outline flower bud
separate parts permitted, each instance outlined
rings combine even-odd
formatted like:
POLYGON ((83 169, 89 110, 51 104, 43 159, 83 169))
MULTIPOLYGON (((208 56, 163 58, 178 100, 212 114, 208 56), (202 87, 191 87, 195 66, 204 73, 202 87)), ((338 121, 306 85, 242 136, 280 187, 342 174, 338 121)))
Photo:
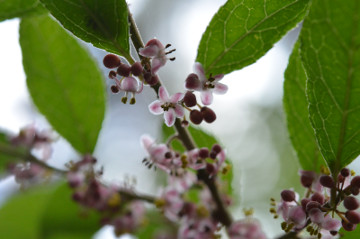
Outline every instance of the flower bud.
POLYGON ((111 69, 111 68, 115 68, 119 66, 121 63, 120 58, 117 56, 113 54, 109 54, 104 57, 103 62, 104 66, 111 69))
POLYGON ((314 201, 309 201, 311 202, 307 203, 306 208, 306 210, 308 213, 311 209, 316 208, 320 208, 321 206, 322 205, 318 202, 314 201))
POLYGON ((347 196, 347 198, 346 196, 343 202, 344 207, 349 210, 355 210, 359 207, 359 203, 357 199, 355 197, 351 196, 347 196))
POLYGON ((316 192, 311 196, 311 200, 314 201, 315 201, 321 204, 322 205, 324 203, 325 199, 323 195, 317 192, 316 192))
POLYGON ((211 151, 216 153, 216 154, 220 153, 222 149, 220 145, 218 144, 214 144, 212 147, 211 151))
POLYGON ((356 224, 349 223, 344 221, 343 219, 342 221, 342 226, 344 230, 349 231, 354 231, 356 228, 356 224))
POLYGON ((117 74, 116 73, 115 71, 110 71, 108 77, 111 79, 115 79, 117 74))
POLYGON ((119 91, 119 87, 116 85, 112 85, 111 87, 111 91, 114 93, 118 93, 119 91))
POLYGON ((188 89, 193 90, 197 89, 201 87, 201 83, 198 76, 196 74, 192 73, 190 73, 185 82, 185 87, 188 89))
POLYGON ((209 158, 209 152, 208 148, 201 148, 199 151, 199 157, 203 159, 207 158, 208 156, 209 158))
POLYGON ((355 196, 359 194, 360 190, 358 187, 354 186, 350 186, 350 190, 351 194, 355 195, 355 196))
POLYGON ((350 170, 347 168, 343 168, 340 172, 340 174, 344 177, 348 177, 350 174, 350 170))
POLYGON ((293 191, 289 190, 283 190, 281 193, 281 197, 284 201, 289 202, 291 202, 295 200, 295 193, 293 191))
POLYGON ((197 103, 197 102, 195 94, 190 91, 187 91, 184 97, 184 104, 188 107, 192 107, 196 105, 197 103))
POLYGON ((129 76, 131 69, 131 67, 126 64, 121 64, 117 69, 117 73, 122 76, 127 77, 129 76))
POLYGON ((205 122, 210 123, 214 122, 216 119, 216 115, 214 111, 207 107, 202 107, 201 110, 201 112, 205 121, 205 122))
POLYGON ((192 110, 190 113, 190 116, 189 117, 191 121, 195 124, 200 124, 202 122, 203 118, 203 117, 200 111, 196 110, 192 110))
POLYGON ((138 76, 142 74, 143 68, 140 62, 135 62, 131 67, 131 72, 134 76, 138 76))
POLYGON ((307 205, 311 200, 307 198, 303 198, 301 201, 301 205, 304 211, 306 211, 306 207, 307 205))
POLYGON ((355 224, 359 224, 360 222, 360 213, 356 211, 348 211, 345 213, 345 217, 348 219, 350 223, 355 224))
POLYGON ((310 187, 315 179, 315 175, 316 176, 314 172, 310 171, 300 171, 300 175, 301 175, 300 179, 301 183, 304 187, 310 187))
POLYGON ((360 176, 356 176, 352 178, 351 182, 351 186, 355 186, 359 188, 360 188, 360 176))
POLYGON ((322 175, 320 178, 320 184, 325 187, 329 188, 333 188, 335 185, 334 181, 331 176, 327 175, 322 175))

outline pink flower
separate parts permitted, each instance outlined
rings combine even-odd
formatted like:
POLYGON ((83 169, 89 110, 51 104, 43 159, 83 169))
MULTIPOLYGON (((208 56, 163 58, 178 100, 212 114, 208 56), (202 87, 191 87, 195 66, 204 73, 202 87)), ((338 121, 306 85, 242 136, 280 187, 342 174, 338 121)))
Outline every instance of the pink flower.
POLYGON ((228 229, 228 234, 230 239, 266 239, 266 236, 262 230, 259 222, 256 220, 252 218, 247 218, 245 219, 233 222, 228 229))
POLYGON ((154 140, 149 136, 144 134, 141 138, 141 142, 142 146, 148 153, 150 157, 149 158, 149 162, 147 162, 147 164, 150 168, 154 163, 156 165, 155 166, 168 173, 176 173, 178 169, 180 169, 182 165, 182 163, 179 155, 178 155, 168 148, 167 145, 163 144, 156 144, 154 140))
POLYGON ((338 220, 334 218, 331 218, 329 214, 325 215, 325 212, 323 212, 319 209, 318 208, 314 208, 309 211, 309 217, 312 223, 316 224, 319 228, 323 229, 323 231, 327 230, 328 231, 338 231, 341 227, 341 222, 338 220))
MULTIPOLYGON (((168 51, 170 52, 165 52, 165 49, 171 45, 167 45, 167 47, 164 47, 162 43, 157 39, 151 39, 146 43, 145 47, 140 49, 139 52, 140 55, 145 57, 152 58, 152 63, 151 61, 152 68, 151 70, 154 75, 161 67, 165 65, 168 58, 165 56, 175 50, 168 51)), ((176 58, 172 58, 169 60, 173 60, 176 58)))
POLYGON ((218 94, 224 94, 227 92, 228 88, 227 86, 219 82, 223 77, 224 75, 222 74, 212 77, 211 74, 209 78, 206 77, 205 72, 202 65, 200 63, 196 62, 194 66, 194 70, 196 74, 190 74, 186 80, 186 84, 185 87, 190 90, 195 90, 201 92, 201 100, 204 105, 209 105, 212 103, 213 99, 213 93, 218 94))
POLYGON ((170 97, 168 93, 162 85, 159 89, 159 100, 156 100, 149 105, 149 109, 152 114, 158 115, 164 113, 164 117, 166 125, 170 127, 171 126, 175 123, 175 118, 178 117, 180 118, 184 116, 184 111, 183 107, 179 104, 179 101, 184 97, 184 93, 177 93, 170 97))

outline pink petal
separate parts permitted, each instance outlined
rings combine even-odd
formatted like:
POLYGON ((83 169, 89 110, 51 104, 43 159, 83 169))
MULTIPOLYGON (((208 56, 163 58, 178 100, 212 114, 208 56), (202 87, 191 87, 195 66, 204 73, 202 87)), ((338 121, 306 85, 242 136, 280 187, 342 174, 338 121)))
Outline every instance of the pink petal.
POLYGON ((164 113, 165 124, 169 127, 171 127, 175 122, 175 111, 172 109, 170 109, 164 113))
POLYGON ((205 74, 203 67, 201 64, 202 63, 196 62, 194 65, 194 70, 195 72, 198 76, 200 80, 201 82, 202 80, 202 82, 207 80, 205 74))
POLYGON ((150 137, 151 136, 144 134, 146 135, 142 135, 140 139, 141 146, 144 148, 148 151, 149 151, 149 148, 155 143, 154 139, 150 137))
POLYGON ((150 45, 152 46, 148 46, 144 48, 142 48, 139 50, 139 54, 145 57, 154 57, 159 54, 160 49, 159 47, 155 45, 150 45))
POLYGON ((310 218, 313 223, 319 224, 323 223, 324 219, 324 214, 321 210, 317 208, 314 208, 310 210, 309 215, 310 218))
POLYGON ((183 99, 184 95, 183 93, 178 93, 174 94, 172 97, 171 95, 170 102, 172 103, 176 103, 182 99, 183 99))
POLYGON ((213 100, 213 96, 211 91, 209 90, 205 91, 202 91, 200 97, 201 95, 201 100, 204 105, 209 105, 211 104, 213 100))
POLYGON ((157 73, 157 72, 160 68, 166 64, 166 61, 167 59, 165 55, 163 57, 159 57, 153 58, 151 63, 152 67, 151 71, 152 71, 153 74, 157 73))
POLYGON ((153 102, 148 106, 151 113, 157 115, 158 115, 164 112, 163 108, 160 106, 162 106, 162 102, 158 100, 156 100, 153 102))
POLYGON ((177 104, 175 107, 174 111, 175 111, 176 116, 180 118, 184 116, 184 108, 181 106, 177 104))
POLYGON ((165 87, 161 86, 159 89, 159 97, 162 102, 169 102, 169 95, 165 87))
POLYGON ((214 93, 219 94, 225 94, 227 92, 228 88, 228 86, 224 84, 220 83, 217 83, 215 84, 214 93))
POLYGON ((157 162, 158 162, 164 159, 164 156, 167 151, 168 151, 168 147, 164 144, 159 144, 161 145, 153 145, 153 147, 151 147, 149 152, 152 158, 157 162))
POLYGON ((341 222, 339 220, 332 218, 328 215, 327 216, 321 226, 323 227, 321 228, 331 231, 337 231, 339 230, 341 226, 341 222))
POLYGON ((158 39, 154 38, 150 40, 146 43, 145 47, 152 46, 156 46, 160 48, 160 49, 164 49, 164 47, 160 41, 158 39))
POLYGON ((138 89, 138 82, 135 78, 130 76, 125 78, 121 81, 121 85, 120 86, 121 90, 129 92, 136 92, 138 89))

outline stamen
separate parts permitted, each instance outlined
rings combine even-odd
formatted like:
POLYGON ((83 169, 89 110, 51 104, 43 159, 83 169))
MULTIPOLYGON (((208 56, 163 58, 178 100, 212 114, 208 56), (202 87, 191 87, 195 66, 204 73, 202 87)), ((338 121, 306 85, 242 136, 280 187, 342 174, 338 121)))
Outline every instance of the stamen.
POLYGON ((167 44, 165 47, 165 49, 170 47, 171 45, 172 44, 167 44))
POLYGON ((176 58, 174 56, 173 58, 169 58, 170 61, 174 61, 176 58))

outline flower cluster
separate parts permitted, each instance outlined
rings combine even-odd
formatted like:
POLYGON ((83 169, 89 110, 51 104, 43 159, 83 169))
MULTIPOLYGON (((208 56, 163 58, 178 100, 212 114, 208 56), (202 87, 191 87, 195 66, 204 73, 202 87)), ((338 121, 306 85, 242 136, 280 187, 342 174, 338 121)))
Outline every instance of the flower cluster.
POLYGON ((272 199, 272 205, 277 207, 270 210, 276 218, 279 213, 285 221, 282 224, 283 230, 287 232, 292 231, 300 231, 305 228, 309 232, 311 236, 316 236, 319 238, 331 238, 336 237, 341 226, 347 231, 355 230, 356 225, 360 223, 360 213, 355 210, 359 207, 359 202, 354 196, 359 194, 360 182, 360 176, 351 177, 355 174, 351 173, 349 169, 343 168, 337 176, 335 181, 331 176, 324 174, 320 176, 310 171, 300 171, 302 185, 307 189, 305 197, 300 200, 298 194, 291 190, 283 190, 281 193, 281 202, 276 204, 274 199, 272 199), (339 208, 342 203, 346 211, 343 211, 339 208))
MULTIPOLYGON (((30 125, 20 130, 18 135, 10 138, 10 142, 13 146, 18 147, 23 147, 31 153, 39 153, 41 158, 41 162, 47 161, 50 157, 52 153, 52 149, 51 144, 56 138, 48 131, 37 131, 34 125, 30 125)), ((9 173, 14 174, 16 182, 20 184, 22 188, 26 188, 32 185, 40 182, 49 178, 51 175, 48 170, 36 162, 28 162, 14 163, 10 163, 7 168, 9 173)))
MULTIPOLYGON (((199 124, 203 121, 210 123, 216 121, 216 113, 208 107, 213 101, 213 93, 218 94, 223 94, 227 92, 227 86, 219 82, 223 77, 223 75, 211 76, 207 77, 201 63, 195 63, 194 68, 195 73, 190 74, 185 81, 186 93, 177 93, 170 97, 164 86, 160 86, 159 91, 159 99, 153 102, 149 106, 150 112, 156 115, 164 113, 165 124, 170 127, 175 123, 176 118, 183 118, 182 122, 185 127, 189 124, 184 115, 184 109, 187 109, 190 113, 189 117, 191 122, 195 124, 199 124), (194 91, 200 92, 201 101, 206 106, 202 106, 197 103, 194 91), (195 106, 199 107, 199 110, 190 108, 195 106)), ((145 47, 139 50, 139 54, 143 57, 143 61, 137 62, 130 66, 122 62, 118 56, 111 54, 106 55, 103 61, 104 66, 111 69, 117 69, 109 71, 109 78, 115 81, 115 85, 111 86, 112 93, 117 93, 121 91, 125 92, 125 96, 122 98, 122 102, 126 103, 128 99, 128 94, 131 93, 130 105, 135 103, 135 94, 142 92, 144 81, 151 86, 155 86, 159 83, 159 79, 157 73, 161 67, 165 65, 168 60, 174 61, 176 57, 168 58, 167 55, 175 51, 175 49, 166 52, 166 49, 172 45, 169 44, 165 46, 157 39, 151 39, 146 43, 145 47), (141 84, 136 77, 142 78, 141 84)))
POLYGON ((108 54, 103 58, 103 63, 106 67, 111 69, 116 68, 116 71, 112 70, 109 73, 109 78, 115 81, 115 85, 110 86, 113 93, 117 93, 122 90, 125 94, 121 99, 124 104, 127 102, 129 93, 132 95, 130 100, 130 104, 135 104, 136 100, 135 99, 135 94, 140 93, 143 89, 143 82, 140 83, 137 77, 143 74, 143 68, 140 62, 136 62, 131 66, 121 62, 120 58, 117 56, 112 54, 108 54))
POLYGON ((83 207, 87 209, 93 209, 102 214, 101 223, 104 225, 110 225, 114 226, 115 234, 118 235, 135 231, 142 224, 145 212, 145 208, 142 201, 134 200, 127 200, 121 197, 118 186, 113 185, 107 186, 101 183, 98 178, 101 176, 102 172, 94 170, 94 165, 97 160, 90 155, 85 155, 81 161, 74 163, 70 163, 68 166, 70 170, 67 175, 69 185, 75 190, 72 196, 73 200, 75 201, 83 207))

